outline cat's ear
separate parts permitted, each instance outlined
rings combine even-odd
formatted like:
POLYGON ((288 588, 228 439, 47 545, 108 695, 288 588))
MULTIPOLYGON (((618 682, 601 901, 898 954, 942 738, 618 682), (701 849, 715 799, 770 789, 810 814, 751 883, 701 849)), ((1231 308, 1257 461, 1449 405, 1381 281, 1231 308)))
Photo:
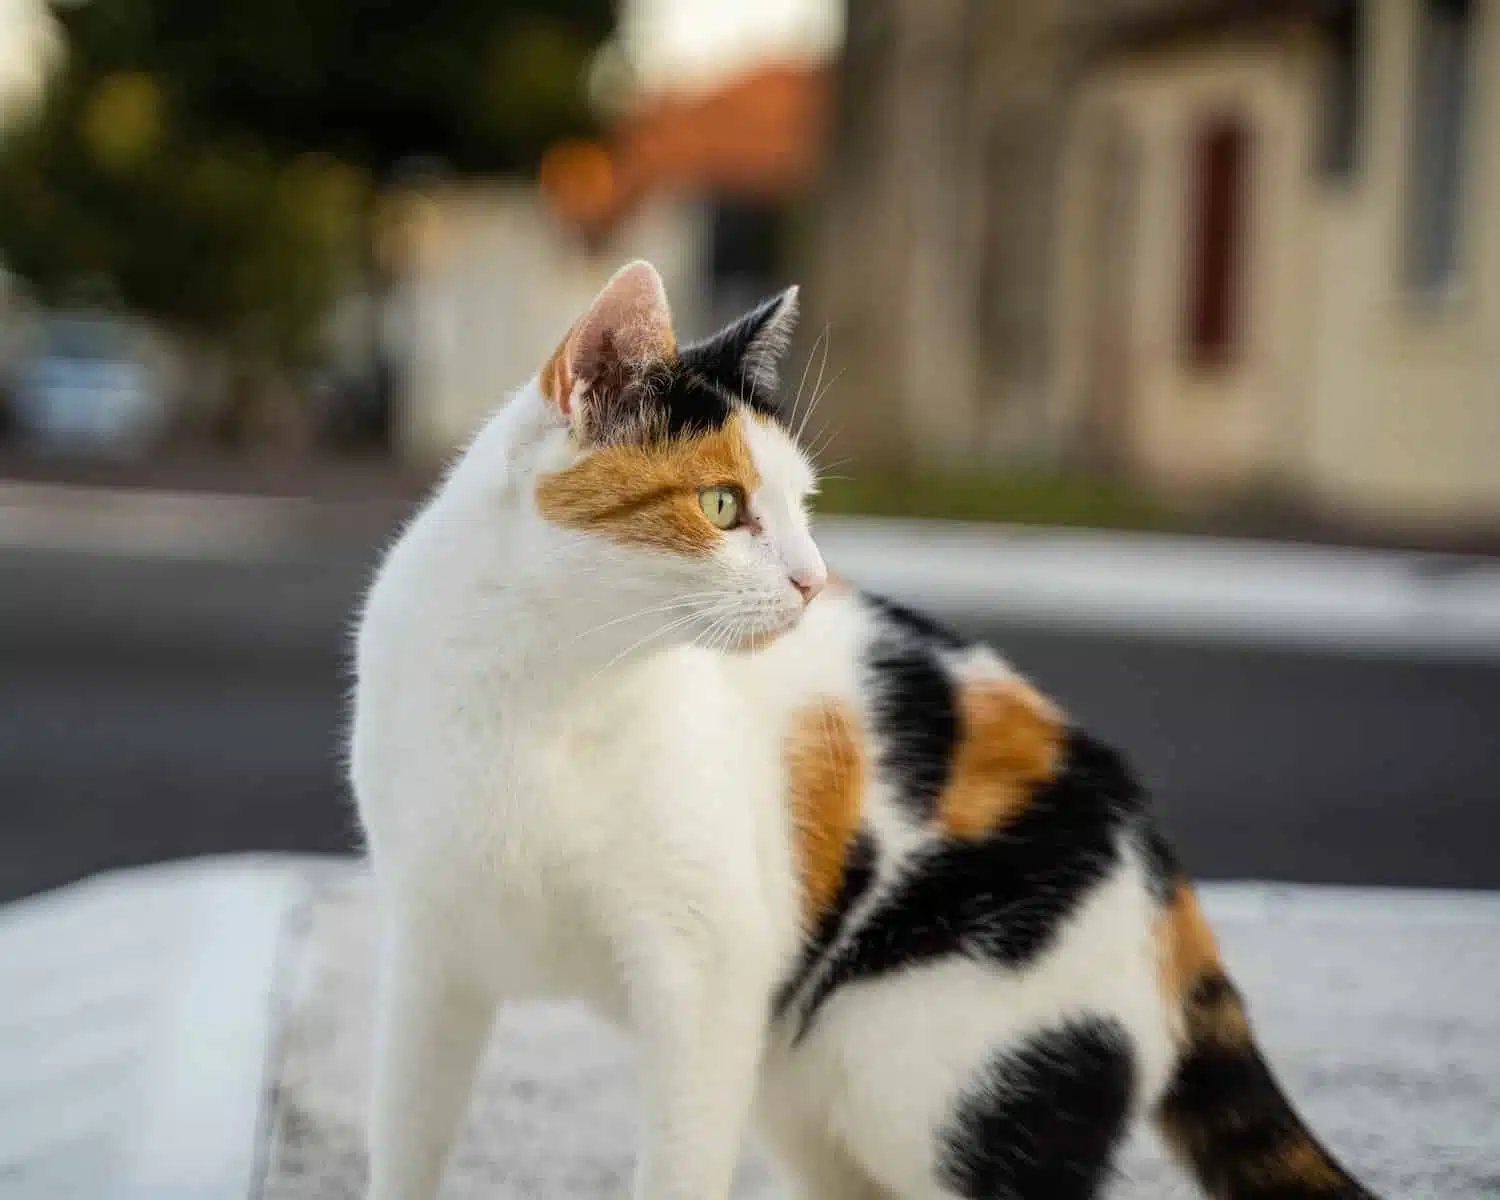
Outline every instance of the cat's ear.
POLYGON ((731 392, 770 403, 778 387, 780 362, 790 344, 798 313, 798 287, 792 286, 761 304, 717 333, 684 349, 682 360, 716 381, 731 392))
POLYGON ((542 390, 563 416, 574 420, 578 398, 600 384, 626 385, 675 354, 675 341, 666 294, 661 278, 652 264, 640 259, 625 266, 610 279, 543 368, 539 377, 542 390))

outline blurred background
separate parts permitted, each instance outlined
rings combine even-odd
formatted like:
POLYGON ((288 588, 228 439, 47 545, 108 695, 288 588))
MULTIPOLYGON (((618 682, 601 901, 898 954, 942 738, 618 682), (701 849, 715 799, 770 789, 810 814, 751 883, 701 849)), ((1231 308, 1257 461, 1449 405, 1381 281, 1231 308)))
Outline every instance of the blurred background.
POLYGON ((1500 887, 1500 453, 1500 2, 1478 0, 96 0, 0 0, 0 900, 115 866, 229 849, 354 850, 340 764, 348 623, 379 547, 488 410, 533 370, 619 262, 644 255, 665 274, 680 328, 692 337, 788 282, 802 282, 805 329, 792 366, 823 462, 830 543, 894 589, 987 636, 1141 765, 1191 866, 1214 877, 1500 887))

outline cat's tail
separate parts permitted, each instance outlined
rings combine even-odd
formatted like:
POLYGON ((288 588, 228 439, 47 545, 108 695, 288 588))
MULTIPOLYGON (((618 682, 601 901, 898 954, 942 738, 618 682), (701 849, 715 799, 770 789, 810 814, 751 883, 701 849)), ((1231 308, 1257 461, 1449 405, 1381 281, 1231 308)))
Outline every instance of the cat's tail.
POLYGON ((1375 1200, 1372 1194, 1354 1180, 1308 1130, 1285 1096, 1255 1045, 1241 998, 1223 970, 1213 938, 1189 883, 1179 880, 1160 926, 1164 990, 1180 1011, 1178 1060, 1169 1086, 1157 1110, 1158 1127, 1171 1148, 1214 1200, 1375 1200))

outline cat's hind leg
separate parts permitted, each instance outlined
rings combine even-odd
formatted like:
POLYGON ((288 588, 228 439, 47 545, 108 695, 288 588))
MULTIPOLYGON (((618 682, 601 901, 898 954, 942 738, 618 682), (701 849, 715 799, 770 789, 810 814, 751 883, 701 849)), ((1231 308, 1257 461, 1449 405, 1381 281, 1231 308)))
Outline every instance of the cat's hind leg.
POLYGON ((1017 995, 1008 982, 973 964, 952 962, 848 994, 831 1006, 795 1052, 796 1078, 807 1092, 824 1080, 835 1080, 822 1104, 826 1120, 856 1163, 885 1190, 906 1200, 1098 1200, 1112 1181, 1116 1154, 1135 1120, 1139 1077, 1137 1045, 1121 1021, 1103 1013, 1031 1016, 1004 1001, 1017 995))
POLYGON ((370 1164, 369 1200, 431 1200, 436 1195, 445 1163, 472 1086, 475 1070, 495 1016, 495 996, 464 969, 439 928, 426 927, 411 914, 386 915, 381 932, 380 968, 376 999, 375 1050, 369 1124, 370 1164))
POLYGON ((1104 1017, 1067 1019, 998 1048, 963 1086, 937 1139, 936 1174, 944 1194, 976 1200, 1099 1200, 1113 1179, 1115 1158, 1132 1122, 1135 1067, 1132 1042, 1122 1025, 1104 1017))

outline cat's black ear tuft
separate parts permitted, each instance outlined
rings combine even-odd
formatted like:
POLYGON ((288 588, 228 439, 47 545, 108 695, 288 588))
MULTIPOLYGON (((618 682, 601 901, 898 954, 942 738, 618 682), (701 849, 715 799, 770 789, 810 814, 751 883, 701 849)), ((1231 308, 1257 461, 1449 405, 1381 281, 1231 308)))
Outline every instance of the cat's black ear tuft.
POLYGON ((792 286, 761 304, 717 333, 681 350, 681 361, 704 374, 724 388, 749 402, 768 407, 773 405, 779 382, 778 370, 780 362, 790 344, 798 314, 798 287, 792 286))

